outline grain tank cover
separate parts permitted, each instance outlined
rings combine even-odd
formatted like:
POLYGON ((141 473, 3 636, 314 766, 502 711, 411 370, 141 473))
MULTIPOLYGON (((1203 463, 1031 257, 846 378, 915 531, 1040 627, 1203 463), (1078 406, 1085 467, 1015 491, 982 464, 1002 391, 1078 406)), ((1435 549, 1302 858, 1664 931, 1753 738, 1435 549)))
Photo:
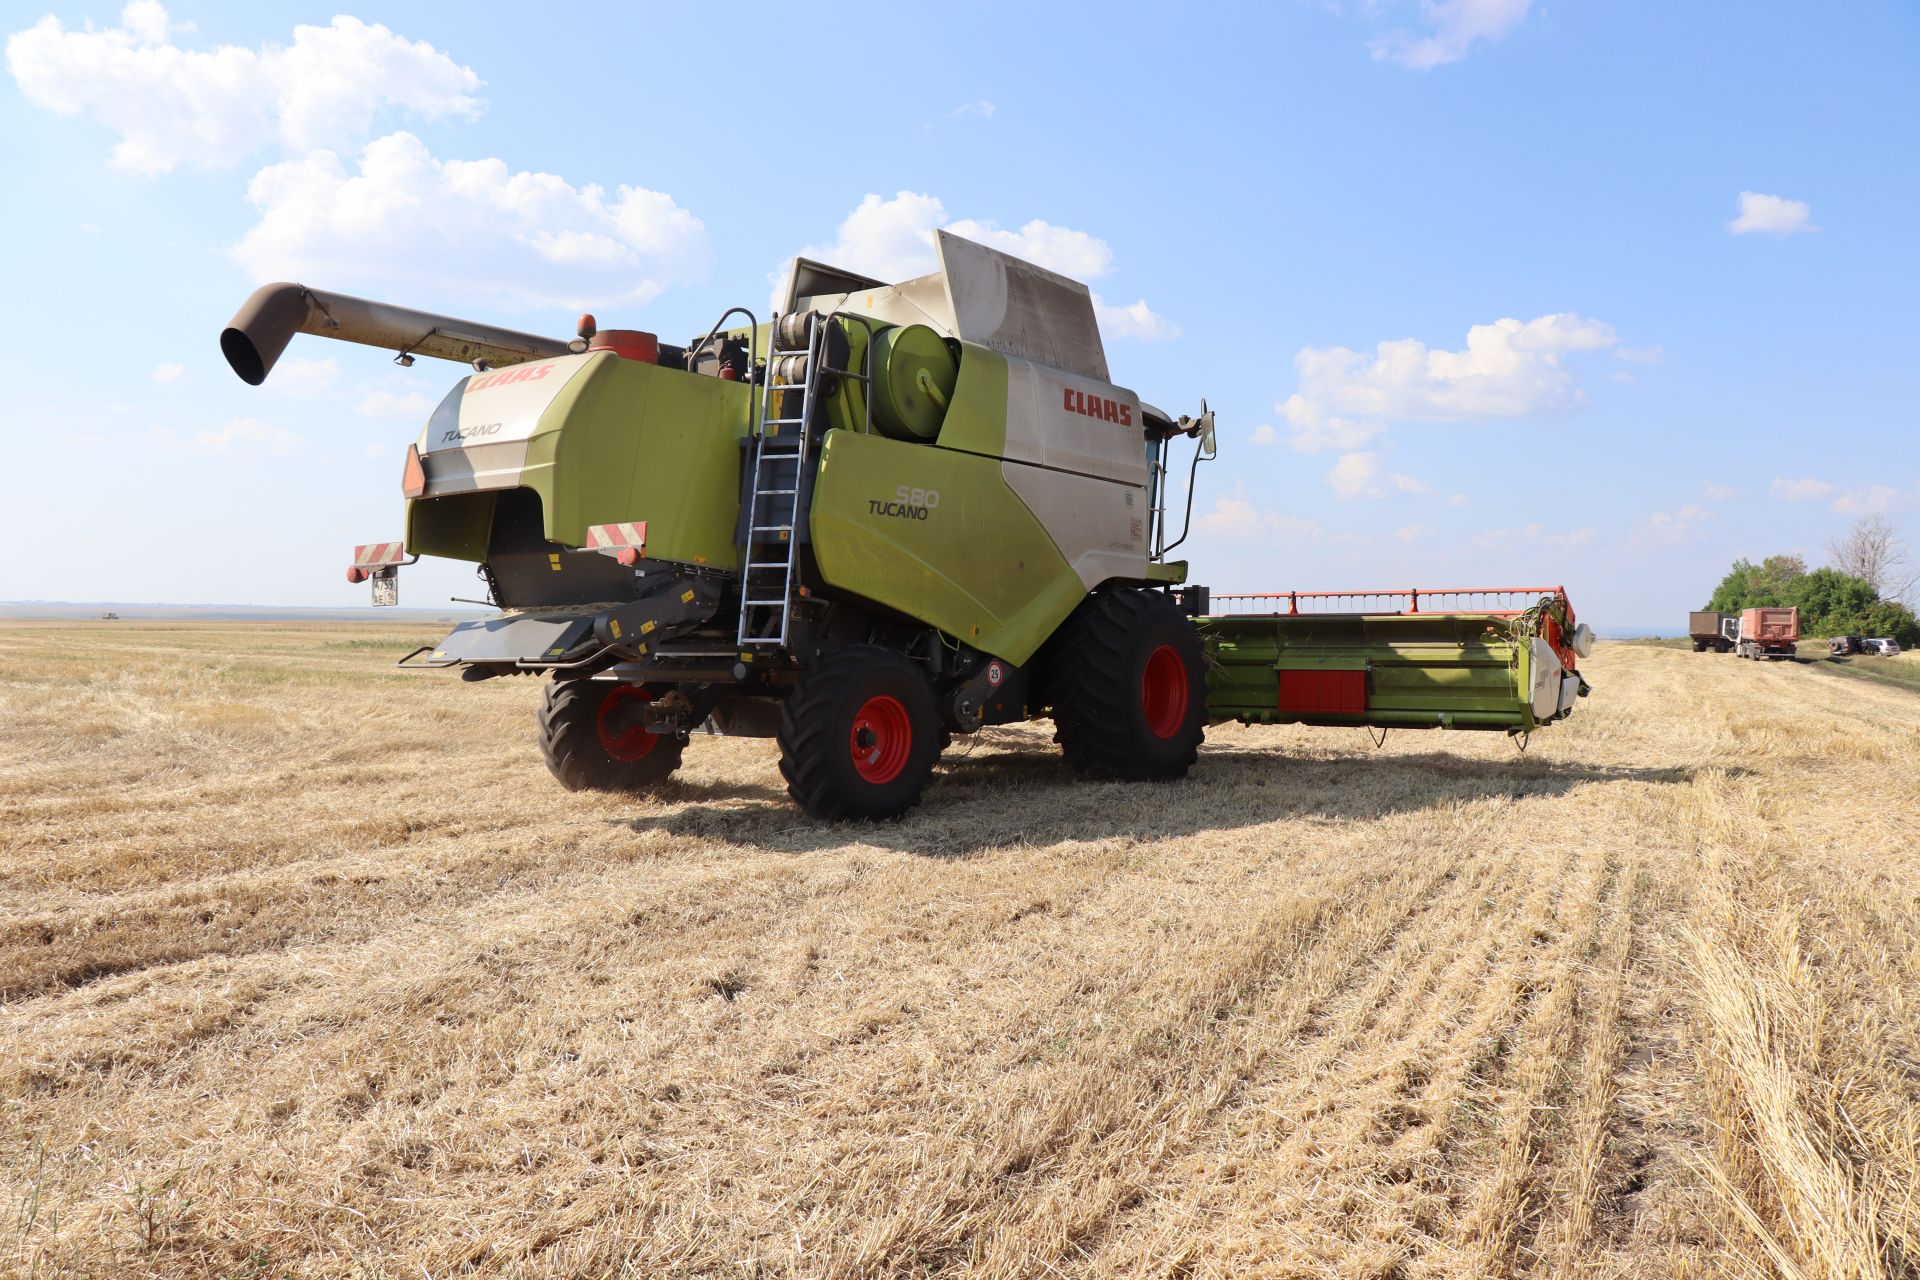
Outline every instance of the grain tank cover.
POLYGON ((945 231, 934 232, 940 269, 932 274, 889 285, 871 285, 865 278, 805 259, 795 260, 781 310, 849 311, 886 325, 927 325, 939 334, 1104 383, 1111 381, 1090 291, 1084 284, 945 231))
POLYGON ((1087 285, 941 230, 935 234, 954 319, 954 337, 1105 383, 1111 381, 1090 292, 1087 285))

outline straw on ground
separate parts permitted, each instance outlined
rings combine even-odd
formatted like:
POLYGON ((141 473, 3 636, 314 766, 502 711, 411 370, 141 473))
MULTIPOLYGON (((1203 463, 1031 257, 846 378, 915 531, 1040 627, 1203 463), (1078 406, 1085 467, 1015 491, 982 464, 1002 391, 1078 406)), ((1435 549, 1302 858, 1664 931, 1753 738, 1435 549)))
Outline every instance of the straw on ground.
POLYGON ((1398 733, 1374 751, 1359 731, 1216 728, 1186 784, 1150 786, 1074 782, 1040 726, 998 730, 950 752, 923 806, 897 826, 823 828, 784 802, 770 742, 696 738, 678 782, 653 799, 565 794, 540 769, 531 739, 533 680, 462 684, 391 673, 390 659, 428 636, 390 627, 11 623, 0 644, 0 1272, 46 1275, 784 1275, 1912 1276, 1920 1250, 1920 703, 1911 693, 1711 655, 1605 645, 1588 664, 1597 695, 1520 755, 1501 737, 1398 733))

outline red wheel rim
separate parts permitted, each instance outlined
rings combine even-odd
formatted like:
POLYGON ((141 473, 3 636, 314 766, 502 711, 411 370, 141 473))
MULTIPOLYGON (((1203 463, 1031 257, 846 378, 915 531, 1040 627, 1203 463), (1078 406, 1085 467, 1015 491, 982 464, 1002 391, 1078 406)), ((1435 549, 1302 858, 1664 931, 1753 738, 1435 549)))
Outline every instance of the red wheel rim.
POLYGON ((1189 686, 1186 664, 1178 651, 1170 645, 1161 645, 1149 655, 1142 679, 1142 701, 1147 727, 1155 737, 1170 740, 1178 733, 1186 718, 1189 704, 1189 686))
POLYGON ((647 732, 642 724, 630 724, 623 730, 615 730, 616 712, 626 703, 632 701, 651 702, 652 694, 640 685, 617 684, 612 686, 601 702, 597 715, 598 736, 603 748, 612 759, 623 762, 634 762, 645 758, 656 748, 658 735, 647 732))
POLYGON ((849 750, 856 771, 864 781, 875 784, 884 784, 896 778, 905 767, 911 751, 913 730, 907 710, 899 700, 889 695, 878 695, 867 700, 855 714, 850 731, 849 750))

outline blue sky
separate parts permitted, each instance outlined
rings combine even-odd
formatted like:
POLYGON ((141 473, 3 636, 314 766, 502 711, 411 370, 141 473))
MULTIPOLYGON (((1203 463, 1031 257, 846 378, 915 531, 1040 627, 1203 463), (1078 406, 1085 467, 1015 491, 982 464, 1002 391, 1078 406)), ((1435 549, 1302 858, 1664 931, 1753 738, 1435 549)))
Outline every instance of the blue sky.
MULTIPOLYGON (((217 331, 257 281, 282 278, 566 336, 577 310, 682 341, 734 302, 762 310, 783 259, 802 250, 882 273, 923 270, 929 230, 951 225, 1086 279, 1099 297, 1114 377, 1168 410, 1217 409, 1222 458, 1199 473, 1194 576, 1222 591, 1566 583, 1582 616, 1604 628, 1667 625, 1704 598, 1732 558, 1798 550, 1812 561, 1861 514, 1880 513, 1920 539, 1920 461, 1914 393, 1920 212, 1920 12, 1908 3, 1276 3, 1185 11, 1163 5, 864 7, 848 22, 768 36, 795 8, 576 4, 537 18, 521 5, 9 5, 0 123, 14 197, 6 202, 0 337, 17 373, 0 418, 11 480, 0 524, 10 546, 47 548, 0 568, 0 598, 351 605, 366 597, 341 579, 351 544, 399 534, 398 467, 422 414, 460 372, 430 359, 405 372, 371 349, 299 339, 266 388, 246 388, 219 361, 217 331)), ((467 568, 421 564, 402 575, 404 604, 478 594, 467 568)))

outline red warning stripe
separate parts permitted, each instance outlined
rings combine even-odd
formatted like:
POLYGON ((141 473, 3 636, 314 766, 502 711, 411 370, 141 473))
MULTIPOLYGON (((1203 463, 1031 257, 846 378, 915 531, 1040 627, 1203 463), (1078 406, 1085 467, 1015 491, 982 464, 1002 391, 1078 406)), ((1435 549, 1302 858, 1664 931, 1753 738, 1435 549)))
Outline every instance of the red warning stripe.
POLYGON ((394 541, 355 546, 354 567, 371 568, 399 564, 407 559, 403 541, 394 541))
POLYGON ((590 526, 587 530, 586 549, 612 551, 629 547, 644 551, 647 533, 647 521, 638 521, 590 526))

